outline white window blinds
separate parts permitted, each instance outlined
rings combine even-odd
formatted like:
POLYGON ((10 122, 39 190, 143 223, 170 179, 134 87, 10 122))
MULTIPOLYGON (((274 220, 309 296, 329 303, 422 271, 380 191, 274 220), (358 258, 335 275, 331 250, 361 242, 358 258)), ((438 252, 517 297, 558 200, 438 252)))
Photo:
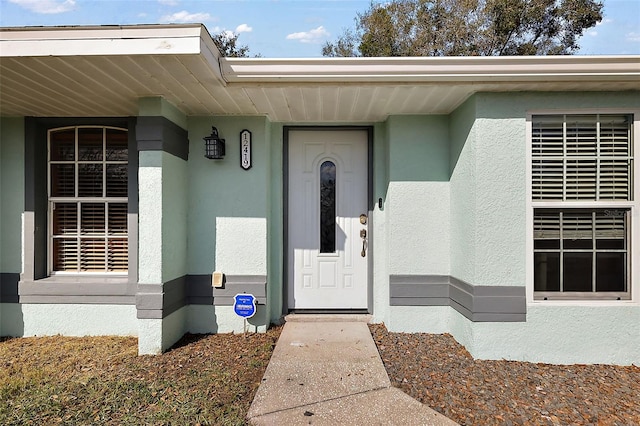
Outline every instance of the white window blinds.
POLYGON ((532 200, 552 200, 559 201, 582 200, 632 200, 632 183, 633 157, 631 135, 631 124, 632 120, 630 115, 546 115, 534 116, 532 124, 532 200))
POLYGON ((83 126, 50 130, 49 135, 49 181, 51 270, 55 272, 125 272, 128 268, 128 238, 127 223, 128 201, 127 197, 128 177, 128 135, 125 129, 103 127, 83 126))

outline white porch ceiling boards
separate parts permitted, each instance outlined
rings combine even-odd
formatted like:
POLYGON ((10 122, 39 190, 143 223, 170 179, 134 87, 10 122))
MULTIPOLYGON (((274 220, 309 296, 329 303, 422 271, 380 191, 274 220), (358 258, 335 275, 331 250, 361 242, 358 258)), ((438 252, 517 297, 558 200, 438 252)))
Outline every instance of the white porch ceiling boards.
POLYGON ((316 123, 325 122, 374 122, 384 120, 389 114, 446 114, 452 111, 474 93, 484 91, 591 91, 640 90, 640 57, 575 57, 341 58, 297 59, 221 58, 206 29, 200 25, 142 25, 144 26, 24 28, 0 30, 0 114, 10 116, 125 116, 138 114, 138 98, 161 95, 188 115, 267 115, 271 121, 316 123))

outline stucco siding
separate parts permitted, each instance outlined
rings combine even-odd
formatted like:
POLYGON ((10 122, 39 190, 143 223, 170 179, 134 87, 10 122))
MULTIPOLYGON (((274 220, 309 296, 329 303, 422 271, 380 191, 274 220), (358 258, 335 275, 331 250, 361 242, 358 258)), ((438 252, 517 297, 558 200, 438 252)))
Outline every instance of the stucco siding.
POLYGON ((388 170, 389 158, 389 138, 387 122, 375 124, 373 134, 373 171, 374 197, 372 209, 372 217, 371 240, 373 244, 369 252, 373 254, 372 283, 372 311, 374 321, 387 323, 389 317, 388 300, 389 290, 388 271, 389 267, 388 258, 388 249, 389 235, 386 210, 389 180, 388 170))
POLYGON ((264 119, 265 136, 267 140, 270 168, 268 172, 268 178, 270 195, 268 199, 270 212, 267 221, 267 255, 268 259, 267 268, 267 307, 266 318, 270 321, 278 321, 283 312, 283 256, 284 252, 283 193, 283 139, 282 126, 274 124, 264 119))
POLYGON ((51 335, 82 336, 114 335, 133 336, 139 335, 136 317, 136 309, 134 305, 63 304, 3 304, 1 313, 2 317, 2 336, 47 336, 51 335))
POLYGON ((162 233, 162 213, 163 198, 162 183, 163 178, 162 167, 163 153, 159 151, 145 151, 139 153, 139 168, 138 172, 139 194, 139 283, 150 284, 161 284, 163 265, 162 246, 163 242, 162 233))
MULTIPOLYGON (((245 325, 244 319, 238 316, 234 311, 232 306, 216 306, 190 305, 187 311, 188 320, 187 325, 187 331, 193 333, 243 333, 245 325)), ((269 323, 267 316, 267 307, 264 305, 258 305, 255 315, 251 318, 247 319, 246 328, 246 332, 265 332, 269 323)))
POLYGON ((189 189, 187 181, 187 162, 170 154, 163 152, 162 181, 162 236, 163 240, 162 251, 162 278, 164 283, 185 275, 187 271, 187 236, 188 198, 189 189))
POLYGON ((449 333, 477 359, 502 359, 559 364, 598 363, 628 365, 640 363, 640 310, 633 306, 565 306, 528 306, 527 322, 473 322, 454 309, 443 306, 390 306, 390 321, 385 323, 390 331, 404 332, 449 333))
MULTIPOLYGON (((563 306, 529 306, 526 323, 470 323, 474 338, 470 342, 463 326, 452 327, 452 335, 462 342, 476 359, 504 359, 561 364, 586 363, 605 363, 627 365, 640 363, 640 310, 632 306, 563 306)), ((464 322, 459 313, 451 312, 452 322, 464 322)))
POLYGON ((449 126, 450 130, 451 150, 449 161, 450 171, 450 224, 451 232, 450 255, 451 275, 466 282, 473 283, 475 278, 476 258, 476 178, 476 137, 477 129, 475 125, 476 113, 476 98, 472 97, 454 112, 451 114, 449 126))
MULTIPOLYGON (((483 93, 474 95, 450 115, 450 274, 452 278, 464 281, 473 289, 508 294, 507 290, 520 291, 532 283, 527 267, 527 260, 531 253, 527 251, 527 148, 526 122, 528 113, 541 111, 561 113, 623 111, 635 112, 640 108, 640 92, 604 93, 483 93)), ((390 306, 387 324, 392 331, 449 332, 478 359, 508 359, 565 364, 588 363, 640 364, 640 305, 637 299, 639 280, 632 276, 633 296, 632 301, 612 301, 528 302, 522 320, 508 322, 476 320, 460 310, 444 306, 390 306)), ((400 288, 396 295, 401 304, 403 294, 400 288)))
POLYGON ((0 122, 0 273, 21 273, 21 219, 24 206, 24 120, 20 118, 13 118, 1 117, 0 122))
POLYGON ((388 232, 389 274, 449 274, 449 184, 442 182, 390 182, 389 186, 387 210, 388 232))
POLYGON ((510 285, 525 286, 525 243, 526 229, 525 225, 526 161, 525 143, 526 139, 524 119, 496 119, 478 118, 475 124, 475 136, 476 170, 474 183, 476 196, 474 230, 475 239, 474 276, 471 282, 475 285, 500 286, 510 285))
POLYGON ((388 225, 388 239, 389 274, 449 274, 449 233, 450 229, 448 168, 449 152, 449 139, 448 118, 444 116, 396 116, 389 118, 387 122, 389 138, 389 179, 387 194, 386 216, 388 225))
POLYGON ((187 268, 190 274, 211 274, 215 269, 227 274, 250 275, 267 275, 267 218, 269 211, 270 182, 268 178, 271 165, 268 160, 265 118, 229 117, 198 118, 189 119, 190 157, 188 171, 189 192, 188 211, 188 257, 187 268), (205 158, 203 137, 210 134, 212 125, 216 125, 220 137, 226 139, 226 157, 222 160, 210 160, 205 158), (239 133, 245 128, 252 132, 253 167, 246 172, 240 166, 239 133))

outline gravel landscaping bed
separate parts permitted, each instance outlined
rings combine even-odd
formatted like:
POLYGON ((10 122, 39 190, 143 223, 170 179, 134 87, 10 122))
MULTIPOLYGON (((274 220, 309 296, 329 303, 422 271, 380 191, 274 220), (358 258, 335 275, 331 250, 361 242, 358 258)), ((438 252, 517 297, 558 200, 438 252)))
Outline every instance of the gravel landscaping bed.
POLYGON ((425 404, 463 425, 640 425, 640 366, 583 365, 557 365, 509 361, 474 360, 462 345, 458 344, 451 335, 389 333, 383 325, 370 325, 373 337, 393 385, 425 404))

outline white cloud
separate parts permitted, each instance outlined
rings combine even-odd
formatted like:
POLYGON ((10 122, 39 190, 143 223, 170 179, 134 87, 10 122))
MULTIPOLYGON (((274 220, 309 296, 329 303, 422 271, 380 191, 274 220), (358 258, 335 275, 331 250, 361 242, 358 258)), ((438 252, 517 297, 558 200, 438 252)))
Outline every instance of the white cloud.
POLYGON ((175 0, 158 0, 158 3, 169 6, 175 6, 179 4, 179 1, 175 0))
POLYGON ((287 35, 285 39, 292 40, 298 40, 303 43, 319 43, 323 39, 329 36, 331 34, 322 26, 318 27, 307 32, 298 32, 287 35))
POLYGON ((246 24, 241 24, 237 26, 235 32, 239 34, 245 32, 252 32, 253 28, 246 24))
POLYGON ((76 2, 75 0, 11 0, 9 1, 31 11, 40 14, 57 14, 70 11, 74 9, 76 2))
POLYGON ((627 34, 626 35, 626 39, 627 41, 636 42, 640 42, 640 32, 631 32, 627 34))
POLYGON ((201 23, 207 21, 211 19, 210 13, 190 13, 185 10, 161 17, 160 20, 163 23, 201 23))
POLYGON ((597 23, 596 24, 593 28, 586 30, 585 35, 592 37, 596 37, 599 35, 598 28, 602 26, 603 25, 609 24, 613 22, 613 20, 609 18, 606 18, 601 21, 597 23))

